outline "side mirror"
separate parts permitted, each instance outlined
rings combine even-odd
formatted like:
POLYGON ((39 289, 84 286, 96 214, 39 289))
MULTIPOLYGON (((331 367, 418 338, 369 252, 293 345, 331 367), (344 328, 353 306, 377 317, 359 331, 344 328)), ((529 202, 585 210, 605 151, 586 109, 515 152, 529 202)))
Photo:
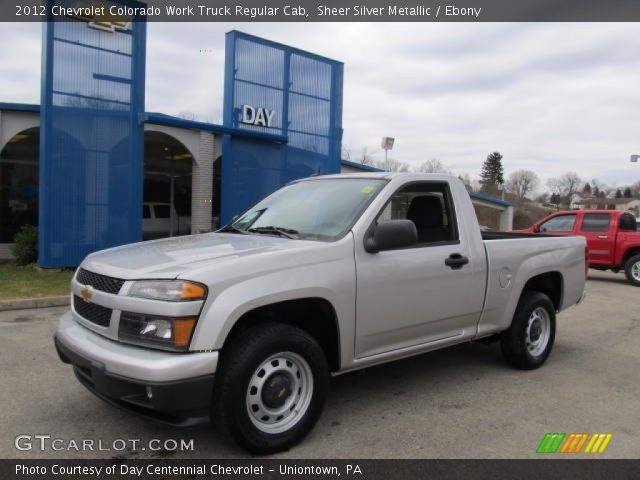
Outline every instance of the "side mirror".
POLYGON ((534 233, 539 233, 540 231, 540 226, 536 224, 534 224, 532 228, 532 229, 534 233))
POLYGON ((377 253, 384 250, 393 250, 412 246, 418 244, 418 239, 417 230, 414 223, 409 220, 391 220, 373 226, 368 233, 364 243, 364 249, 369 253, 377 253))

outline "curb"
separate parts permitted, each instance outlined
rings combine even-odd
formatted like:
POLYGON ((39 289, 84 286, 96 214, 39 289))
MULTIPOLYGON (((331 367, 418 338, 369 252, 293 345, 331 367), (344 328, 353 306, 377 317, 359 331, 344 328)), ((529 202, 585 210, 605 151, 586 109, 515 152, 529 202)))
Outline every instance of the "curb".
POLYGON ((37 298, 6 300, 0 301, 0 311, 6 311, 28 309, 42 308, 60 306, 67 306, 70 302, 68 294, 63 296, 47 297, 37 298))

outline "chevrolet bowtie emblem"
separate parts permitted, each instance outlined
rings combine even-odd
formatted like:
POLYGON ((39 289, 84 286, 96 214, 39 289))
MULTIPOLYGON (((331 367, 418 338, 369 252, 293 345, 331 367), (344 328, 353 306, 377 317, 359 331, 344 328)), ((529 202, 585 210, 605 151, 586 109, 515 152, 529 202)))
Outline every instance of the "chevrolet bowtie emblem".
POLYGON ((105 4, 97 3, 87 3, 83 1, 78 1, 71 10, 73 14, 67 15, 88 22, 89 27, 109 32, 122 31, 126 31, 131 29, 132 18, 130 17, 110 13, 110 6, 105 4))
POLYGON ((93 287, 89 286, 84 286, 86 287, 83 287, 80 293, 84 301, 88 303, 91 302, 92 297, 93 293, 93 287))

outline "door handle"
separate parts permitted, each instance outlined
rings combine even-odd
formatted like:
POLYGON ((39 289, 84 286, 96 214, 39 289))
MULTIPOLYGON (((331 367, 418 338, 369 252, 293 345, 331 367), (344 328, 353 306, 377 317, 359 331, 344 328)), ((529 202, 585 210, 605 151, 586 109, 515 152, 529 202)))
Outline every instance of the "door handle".
POLYGON ((445 259, 445 265, 449 266, 453 270, 461 269, 465 265, 469 263, 469 258, 458 253, 452 253, 449 257, 445 259))
POLYGON ((598 237, 596 238, 601 239, 608 239, 608 236, 606 235, 598 235, 598 237))

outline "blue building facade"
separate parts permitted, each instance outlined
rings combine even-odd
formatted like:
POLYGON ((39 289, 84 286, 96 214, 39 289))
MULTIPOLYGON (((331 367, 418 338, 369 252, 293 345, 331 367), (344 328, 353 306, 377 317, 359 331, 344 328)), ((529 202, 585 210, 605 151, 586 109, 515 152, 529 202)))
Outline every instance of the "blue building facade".
MULTIPOLYGON (((218 188, 213 187, 209 198, 200 198, 196 206, 211 218, 212 195, 218 194, 218 217, 208 225, 223 224, 287 182, 310 175, 339 172, 342 131, 342 63, 236 31, 226 35, 225 84, 222 126, 189 121, 144 112, 146 25, 142 17, 115 22, 92 18, 77 18, 54 21, 51 17, 43 30, 43 77, 41 95, 39 173, 40 194, 38 209, 39 243, 39 264, 46 268, 76 266, 93 251, 143 240, 143 216, 154 204, 143 203, 143 185, 146 189, 144 123, 149 121, 178 128, 214 132, 222 147, 218 188)), ((173 233, 175 192, 181 186, 171 165, 170 224, 173 233)), ((198 169, 199 182, 208 181, 207 168, 198 169)), ((137 3, 126 0, 112 0, 112 3, 131 5, 137 3)), ((164 146, 176 158, 174 146, 164 146)))
POLYGON ((342 126, 342 99, 343 67, 342 63, 290 47, 234 31, 226 35, 225 91, 224 96, 224 125, 231 128, 271 134, 280 137, 280 141, 260 143, 228 134, 224 137, 222 171, 222 223, 228 222, 232 216, 247 209, 276 188, 292 180, 316 174, 338 173, 340 169, 342 126))

